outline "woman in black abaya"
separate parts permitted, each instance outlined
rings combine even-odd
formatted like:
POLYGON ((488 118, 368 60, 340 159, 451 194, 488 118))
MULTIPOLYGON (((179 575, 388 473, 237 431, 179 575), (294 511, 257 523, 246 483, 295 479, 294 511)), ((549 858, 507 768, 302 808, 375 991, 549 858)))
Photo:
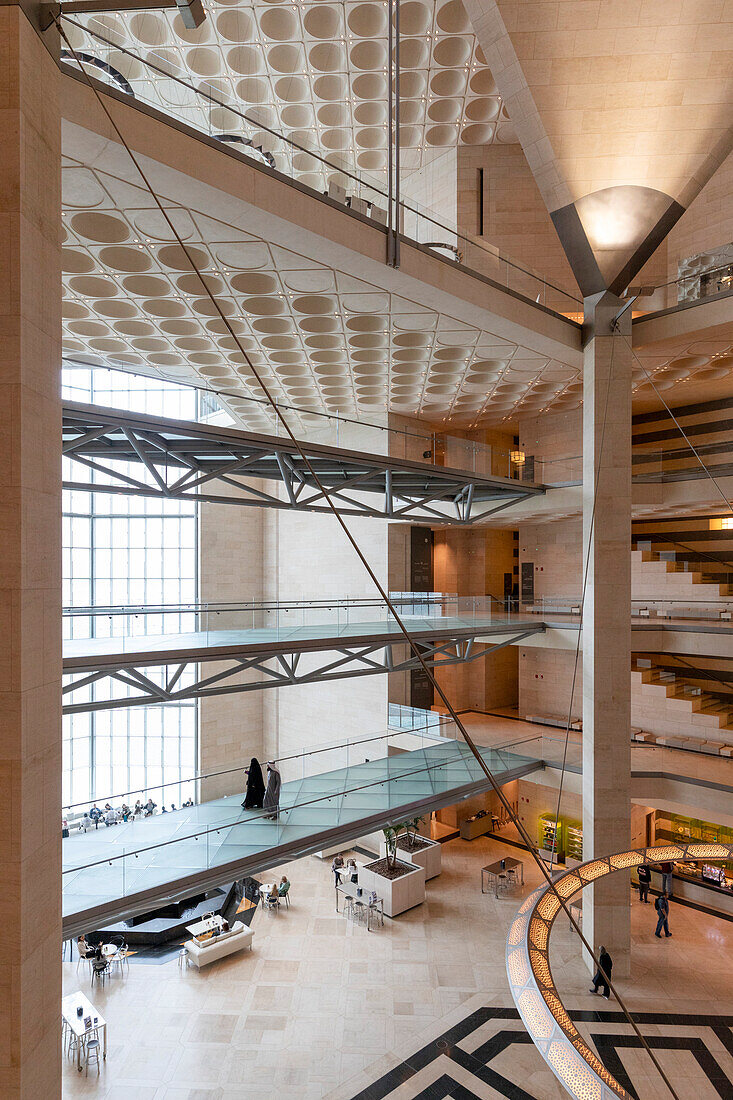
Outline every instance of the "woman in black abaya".
POLYGON ((265 787, 261 767, 256 757, 252 757, 250 764, 245 773, 247 777, 245 796, 242 807, 246 809, 251 809, 262 808, 264 799, 265 787))

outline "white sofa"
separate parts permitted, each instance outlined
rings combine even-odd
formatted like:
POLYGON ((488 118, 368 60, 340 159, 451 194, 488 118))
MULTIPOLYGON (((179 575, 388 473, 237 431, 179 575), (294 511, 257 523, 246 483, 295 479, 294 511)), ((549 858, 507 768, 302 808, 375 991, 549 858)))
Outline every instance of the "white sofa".
POLYGON ((189 961, 198 968, 248 947, 251 949, 254 934, 251 928, 247 927, 241 922, 236 921, 228 932, 224 932, 203 942, 193 939, 186 942, 185 946, 189 961))

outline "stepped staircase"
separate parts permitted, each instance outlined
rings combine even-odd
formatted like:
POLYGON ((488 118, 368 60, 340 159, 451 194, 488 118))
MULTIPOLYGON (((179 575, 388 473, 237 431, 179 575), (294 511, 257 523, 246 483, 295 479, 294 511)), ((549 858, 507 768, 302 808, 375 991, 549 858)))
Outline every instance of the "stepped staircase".
POLYGON ((632 599, 690 599, 696 602, 728 600, 733 594, 733 574, 726 567, 727 563, 705 558, 702 554, 690 549, 668 549, 645 540, 637 540, 636 548, 631 551, 632 567, 632 599))
POLYGON ((729 702, 723 697, 693 685, 680 673, 656 667, 650 659, 637 657, 632 660, 631 683, 632 725, 654 734, 659 743, 709 742, 716 747, 733 744, 733 696, 729 702))

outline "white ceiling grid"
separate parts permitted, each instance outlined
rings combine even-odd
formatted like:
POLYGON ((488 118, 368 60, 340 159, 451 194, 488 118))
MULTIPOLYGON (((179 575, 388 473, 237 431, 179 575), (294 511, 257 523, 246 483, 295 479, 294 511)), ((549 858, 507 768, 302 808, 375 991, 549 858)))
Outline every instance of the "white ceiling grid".
MULTIPOLYGON (((198 30, 187 31, 178 15, 168 11, 81 16, 92 29, 154 64, 177 74, 275 131, 343 166, 368 176, 383 187, 387 140, 387 2, 286 2, 266 0, 247 5, 208 2, 208 17, 198 30)), ((434 3, 406 0, 401 3, 401 161, 404 172, 414 171, 458 142, 471 145, 516 142, 516 137, 460 0, 434 3)), ((210 133, 239 133, 274 156, 277 168, 322 191, 333 174, 305 152, 291 155, 283 143, 226 108, 215 106, 118 50, 107 49, 72 26, 66 26, 74 46, 101 57, 127 79, 138 96, 210 133)))
MULTIPOLYGON (((305 256, 274 245, 197 211, 166 203, 183 238, 251 358, 277 398, 314 412, 348 413, 393 411, 437 421, 450 416, 455 423, 499 423, 511 415, 536 413, 547 407, 572 408, 580 401, 581 382, 577 370, 547 358, 305 256)), ((147 192, 120 179, 67 160, 64 167, 64 353, 74 359, 140 370, 152 368, 168 378, 203 382, 206 386, 241 396, 230 405, 251 428, 264 428, 268 422, 247 397, 263 397, 262 391, 197 279, 147 192)))

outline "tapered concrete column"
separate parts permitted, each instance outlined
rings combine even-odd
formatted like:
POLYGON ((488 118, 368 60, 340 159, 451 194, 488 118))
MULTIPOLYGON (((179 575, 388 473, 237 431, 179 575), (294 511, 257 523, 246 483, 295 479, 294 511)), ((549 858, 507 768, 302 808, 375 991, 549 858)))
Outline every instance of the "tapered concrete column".
MULTIPOLYGON (((628 848, 630 838, 630 644, 631 426, 631 354, 630 349, 631 309, 620 319, 621 332, 613 334, 609 324, 623 304, 614 296, 606 293, 585 299, 585 316, 590 338, 584 354, 583 490, 584 561, 588 559, 588 577, 583 626, 583 822, 585 859, 628 848)), ((614 976, 628 975, 630 954, 630 911, 628 874, 619 873, 584 891, 583 930, 595 948, 604 943, 614 960, 614 976)))
POLYGON ((61 1095, 61 859, 61 730, 60 726, 61 606, 60 237, 60 124, 57 68, 19 6, 0 6, 0 537, 0 957, 0 1095, 5 1100, 57 1100, 61 1095))

